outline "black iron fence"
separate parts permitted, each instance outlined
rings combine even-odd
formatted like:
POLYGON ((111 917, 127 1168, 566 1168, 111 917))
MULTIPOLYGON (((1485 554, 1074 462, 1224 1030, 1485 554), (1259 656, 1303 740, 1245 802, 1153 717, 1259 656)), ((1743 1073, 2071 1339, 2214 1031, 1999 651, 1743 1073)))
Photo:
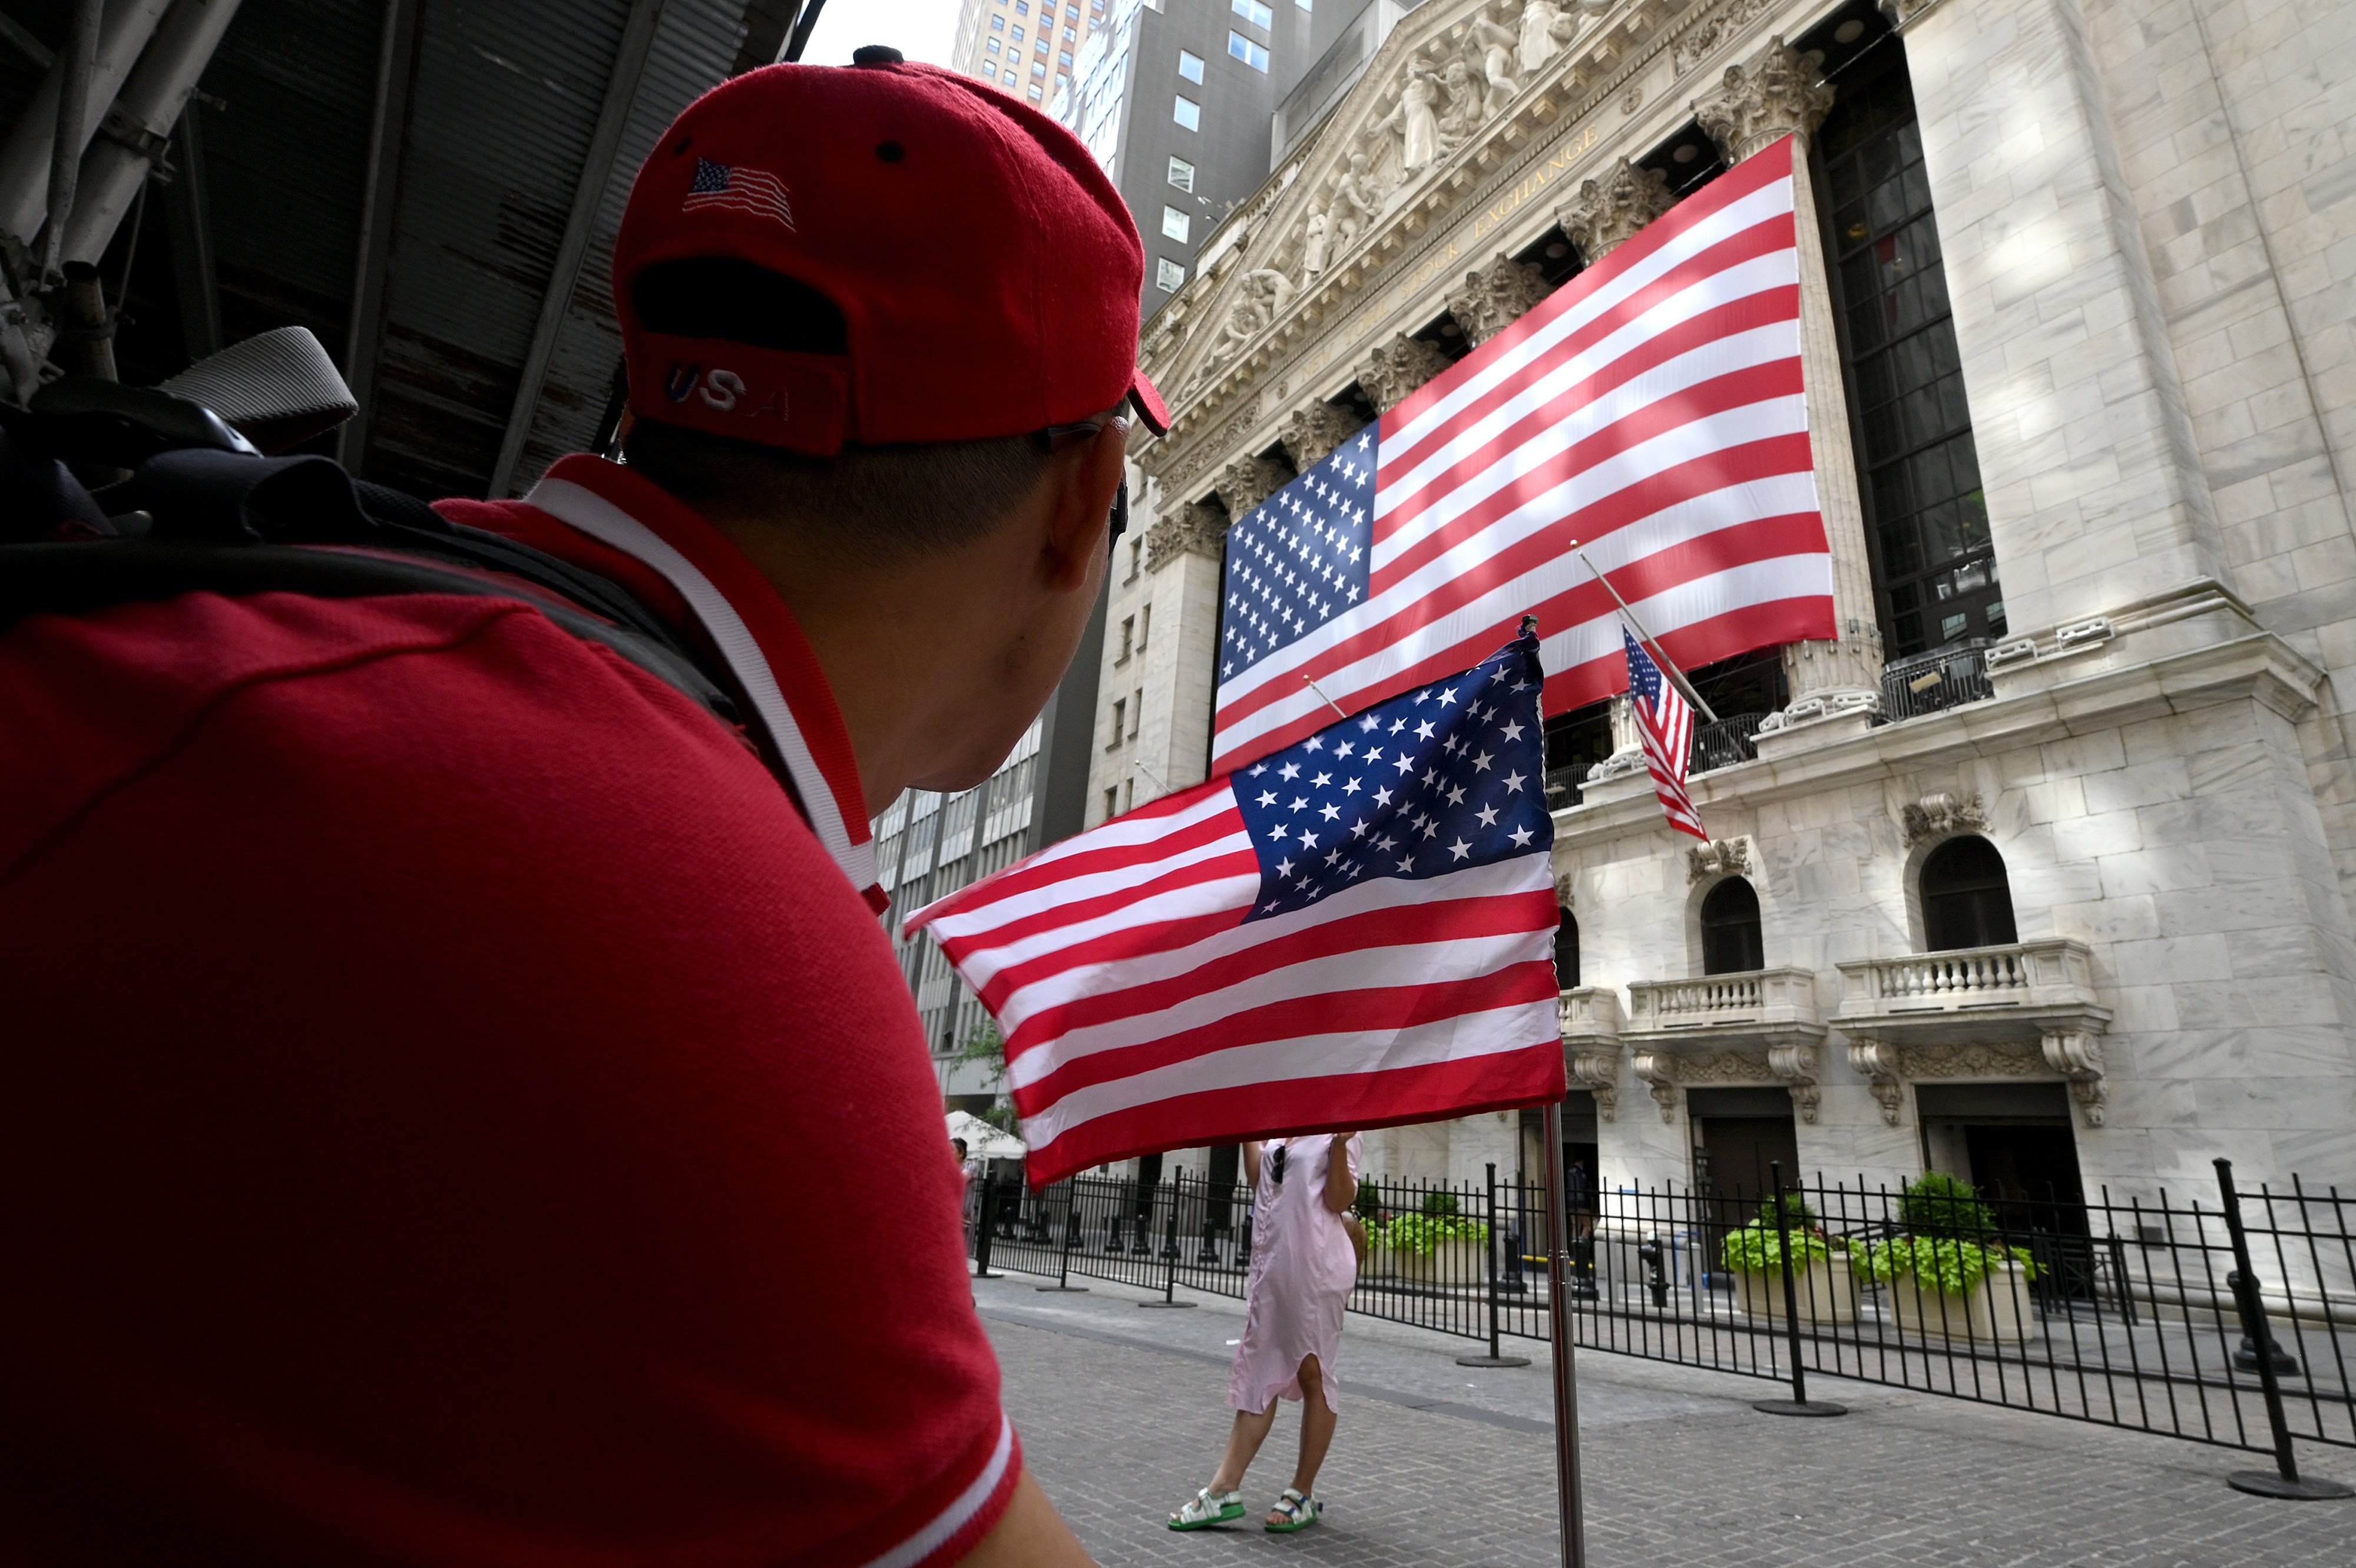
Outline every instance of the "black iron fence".
POLYGON ((1883 672, 1883 713, 1886 719, 1894 722, 1992 697, 1994 690, 1987 670, 1986 653, 1990 639, 1970 639, 1944 649, 1887 661, 1883 672))
MULTIPOLYGON (((2356 1198, 2303 1187, 2238 1193, 2222 1160, 2215 1193, 2082 1200, 1993 1199, 1919 1183, 1901 1191, 1836 1180, 1781 1185, 1622 1188, 1570 1208, 1565 1280, 1576 1345, 1782 1381, 1795 1369, 2275 1455, 2285 1475, 2295 1475, 2295 1442, 2356 1448, 2350 1360, 2356 1349, 2356 1198)), ((981 1182, 968 1195, 969 1240, 981 1268, 1141 1285, 1176 1304, 1178 1288, 1242 1297, 1254 1244, 1248 1189, 1180 1172, 1154 1182, 1079 1177, 1038 1192, 981 1182)), ((1366 1182, 1358 1205, 1369 1241, 1351 1310, 1479 1341, 1547 1337, 1547 1192, 1493 1174, 1485 1183, 1366 1182)))

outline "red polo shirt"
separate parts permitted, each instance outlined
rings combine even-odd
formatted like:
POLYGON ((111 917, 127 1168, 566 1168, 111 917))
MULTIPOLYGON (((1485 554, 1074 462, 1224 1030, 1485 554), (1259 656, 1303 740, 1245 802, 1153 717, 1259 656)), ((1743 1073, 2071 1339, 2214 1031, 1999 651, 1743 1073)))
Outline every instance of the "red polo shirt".
POLYGON ((816 830, 741 740, 669 687, 512 601, 464 596, 185 598, 22 623, 0 643, 0 1561, 927 1564, 961 1556, 1000 1517, 1021 1465, 964 1276, 958 1187, 916 1015, 887 941, 853 881, 871 859, 851 756, 823 679, 782 603, 723 537, 635 475, 574 457, 540 500, 449 509, 616 577, 737 661, 757 659, 795 733, 781 740, 816 830))

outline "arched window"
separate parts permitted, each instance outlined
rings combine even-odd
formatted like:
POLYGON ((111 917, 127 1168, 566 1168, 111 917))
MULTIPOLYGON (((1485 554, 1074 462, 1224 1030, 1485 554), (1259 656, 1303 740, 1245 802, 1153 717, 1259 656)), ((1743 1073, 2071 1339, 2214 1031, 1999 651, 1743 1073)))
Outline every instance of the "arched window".
POLYGON ((1764 968, 1759 902, 1752 886, 1744 878, 1736 875, 1718 883, 1704 898, 1699 916, 1705 975, 1750 972, 1764 968))
POLYGON ((1938 951, 2016 942, 2018 936, 2006 868, 2000 853, 1987 839, 1971 834, 1952 839, 1934 849, 1923 862, 1919 877, 1926 950, 1938 951))
POLYGON ((1572 911, 1567 907, 1559 908, 1559 919, 1555 940, 1555 963, 1559 989, 1567 991, 1577 988, 1581 984, 1578 923, 1572 911))

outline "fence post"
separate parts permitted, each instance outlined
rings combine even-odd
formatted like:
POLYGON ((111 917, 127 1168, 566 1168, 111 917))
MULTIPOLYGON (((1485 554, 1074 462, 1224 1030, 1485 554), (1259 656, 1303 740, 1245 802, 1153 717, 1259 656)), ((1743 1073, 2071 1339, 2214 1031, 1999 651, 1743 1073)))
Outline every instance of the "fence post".
POLYGON ((996 1176, 986 1171, 980 1195, 977 1228, 978 1231, 974 1279, 997 1279, 1004 1276, 990 1268, 992 1241, 992 1232, 996 1204, 996 1176))
POLYGON ((1797 1290, 1791 1252, 1790 1219, 1785 1198, 1780 1161, 1770 1161, 1771 1197, 1781 1258, 1782 1291, 1786 1311, 1786 1329, 1793 1385, 1793 1399, 1754 1402, 1753 1408, 1761 1412, 1790 1416, 1831 1417, 1847 1414, 1846 1406, 1828 1402, 1811 1402, 1806 1395, 1801 1338, 1797 1316, 1797 1290))
POLYGON ((1038 1292, 1087 1294, 1088 1287, 1073 1287, 1068 1282, 1071 1257, 1075 1248, 1081 1239, 1081 1230, 1076 1178, 1066 1178, 1066 1220, 1060 1254, 1058 1277, 1056 1283, 1034 1287, 1038 1292))
MULTIPOLYGON (((1167 1221, 1163 1251, 1165 1269, 1164 1296, 1161 1299, 1144 1301, 1138 1304, 1141 1307, 1163 1308, 1193 1308, 1196 1304, 1192 1300, 1182 1302, 1174 1298, 1174 1287, 1178 1251, 1176 1240, 1183 1171, 1174 1171, 1170 1181, 1164 1185, 1168 1189, 1171 1207, 1167 1221)), ((1141 1244, 1144 1243, 1150 1233, 1150 1219, 1141 1232, 1141 1244)))
POLYGON ((1484 1248, 1488 1350, 1485 1355, 1459 1356, 1456 1359, 1459 1366, 1487 1368, 1511 1368, 1530 1366, 1529 1358, 1500 1355, 1498 1248, 1503 1232, 1498 1221, 1496 1167, 1494 1162, 1485 1165, 1486 1191, 1483 1218, 1486 1233, 1484 1248))
POLYGON ((2277 1473, 2245 1471, 2230 1473, 2226 1481, 2234 1489, 2260 1496, 2299 1500, 2342 1498, 2356 1495, 2350 1487, 2333 1481, 2299 1476, 2276 1366, 2274 1347, 2250 1253, 2230 1159, 2215 1158, 2222 1208, 2236 1266, 2228 1277, 2246 1344, 2257 1349, 2254 1359, 2274 1444, 2277 1473))

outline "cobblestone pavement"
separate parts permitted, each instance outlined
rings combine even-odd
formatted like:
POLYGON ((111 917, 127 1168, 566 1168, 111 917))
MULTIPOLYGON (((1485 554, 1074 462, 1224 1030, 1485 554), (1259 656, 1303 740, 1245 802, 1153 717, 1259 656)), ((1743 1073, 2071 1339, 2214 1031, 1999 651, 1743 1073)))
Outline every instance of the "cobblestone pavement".
MULTIPOLYGON (((2211 1568, 2356 1563, 2356 1503, 2286 1503, 2250 1498, 2222 1485, 2227 1471, 2264 1466, 2259 1456, 1873 1386, 1811 1379, 1810 1395, 1848 1404, 1847 1418, 1800 1422, 1754 1413, 1750 1402, 1779 1391, 1758 1380, 1589 1352, 1579 1360, 1590 1561, 1597 1568, 1784 1563, 1841 1568, 2053 1563, 2107 1568, 2211 1568)), ((1251 1526, 1180 1535, 1163 1528, 1166 1513, 1208 1479, 1225 1441, 1226 1367, 1241 1326, 1240 1304, 1200 1296, 1194 1310, 1142 1310, 1143 1293, 1097 1282, 1087 1294, 1040 1294, 1035 1277, 977 1282, 977 1303, 1002 1360, 1008 1405, 1040 1481, 1103 1564, 1220 1565, 1290 1559, 1366 1565, 1558 1565, 1547 1361, 1543 1344, 1507 1342, 1534 1363, 1525 1369, 1465 1369, 1453 1358, 1483 1347, 1353 1316, 1341 1343, 1341 1425, 1317 1490, 1330 1509, 1322 1526, 1296 1537, 1267 1536, 1255 1522, 1290 1477, 1298 1406, 1287 1406, 1245 1486, 1251 1526)), ((2356 1454, 2306 1452, 2317 1472, 2356 1481, 2356 1454)))

